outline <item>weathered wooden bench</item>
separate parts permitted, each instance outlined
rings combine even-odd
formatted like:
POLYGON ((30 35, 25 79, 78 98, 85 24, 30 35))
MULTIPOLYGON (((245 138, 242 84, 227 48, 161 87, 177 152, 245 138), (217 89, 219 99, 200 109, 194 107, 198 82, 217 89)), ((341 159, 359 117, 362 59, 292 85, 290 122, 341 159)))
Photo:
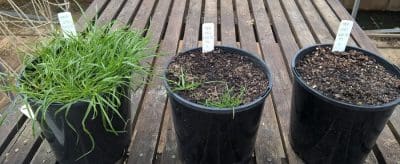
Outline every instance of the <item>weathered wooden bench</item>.
MULTIPOLYGON (((216 44, 239 47, 260 55, 272 69, 274 84, 272 95, 267 98, 255 148, 253 163, 289 163, 294 164, 303 163, 293 151, 288 140, 289 123, 292 86, 291 75, 288 64, 298 49, 310 45, 318 43, 332 43, 341 19, 353 19, 342 6, 338 0, 193 0, 94 0, 85 13, 87 19, 93 20, 94 24, 101 25, 116 20, 115 28, 127 25, 135 29, 147 29, 146 34, 150 36, 152 44, 161 44, 157 51, 168 55, 153 59, 153 66, 156 71, 160 72, 168 58, 183 50, 199 46, 202 22, 211 22, 217 25, 216 31, 217 35, 216 44)), ((163 163, 172 164, 179 163, 177 156, 177 148, 173 125, 171 121, 171 112, 166 93, 158 77, 150 77, 150 84, 139 90, 132 98, 134 122, 134 132, 127 162, 140 164, 155 163, 163 163)), ((47 142, 39 136, 32 137, 31 122, 20 113, 16 112, 9 115, 4 126, 0 126, 0 163, 57 163, 47 142)), ((370 154, 365 163, 398 163, 400 159, 400 111, 396 110, 392 117, 379 138, 376 145, 370 154)), ((376 52, 376 48, 356 23, 350 41, 351 45, 358 46, 376 52)), ((82 30, 86 29, 85 19, 81 18, 77 23, 77 29, 82 30)))

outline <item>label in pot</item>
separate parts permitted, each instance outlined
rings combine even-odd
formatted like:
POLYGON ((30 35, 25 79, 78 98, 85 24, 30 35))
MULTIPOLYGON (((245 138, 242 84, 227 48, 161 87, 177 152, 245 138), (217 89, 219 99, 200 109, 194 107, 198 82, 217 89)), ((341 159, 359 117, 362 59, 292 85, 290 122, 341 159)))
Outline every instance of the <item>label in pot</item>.
POLYGON ((71 36, 76 36, 77 34, 72 17, 71 13, 69 12, 61 12, 63 13, 58 13, 58 17, 59 21, 60 24, 65 38, 69 38, 71 36))
POLYGON ((209 52, 214 50, 214 24, 212 23, 204 23, 202 26, 202 52, 204 53, 209 52))
POLYGON ((350 36, 353 24, 353 21, 348 20, 344 20, 340 23, 339 27, 335 40, 332 50, 334 52, 344 52, 345 49, 349 38, 350 36))

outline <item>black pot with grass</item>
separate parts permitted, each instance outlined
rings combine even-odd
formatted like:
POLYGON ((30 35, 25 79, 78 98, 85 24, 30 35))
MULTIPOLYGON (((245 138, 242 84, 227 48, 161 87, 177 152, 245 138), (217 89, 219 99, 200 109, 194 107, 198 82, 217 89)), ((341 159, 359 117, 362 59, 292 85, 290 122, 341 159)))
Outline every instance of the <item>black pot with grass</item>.
POLYGON ((322 45, 317 45, 302 49, 296 54, 291 64, 291 69, 294 75, 294 81, 290 128, 290 138, 291 144, 295 152, 307 163, 315 164, 320 163, 334 164, 337 163, 362 163, 375 144, 376 140, 383 129, 396 106, 400 101, 400 87, 400 72, 398 68, 384 59, 373 53, 363 49, 347 46, 345 53, 331 52, 332 45, 326 44, 322 45))
MULTIPOLYGON (((120 132, 112 133, 103 126, 102 117, 97 117, 85 121, 85 126, 82 126, 82 120, 85 120, 86 109, 89 107, 89 103, 85 102, 72 103, 68 110, 60 110, 66 104, 55 103, 51 104, 45 111, 45 115, 38 109, 41 105, 39 101, 30 100, 30 105, 33 111, 39 111, 36 116, 40 121, 41 132, 51 147, 59 163, 83 163, 88 164, 97 161, 96 163, 114 163, 120 160, 124 157, 131 140, 132 130, 131 121, 130 102, 128 93, 125 93, 125 95, 121 95, 120 99, 121 103, 117 109, 122 118, 120 118, 115 114, 108 115, 116 119, 111 119, 111 123, 114 129, 120 132)), ((88 116, 93 116, 94 112, 90 112, 88 116)), ((109 108, 104 110, 113 110, 109 108)))
POLYGON ((168 93, 172 107, 173 119, 180 155, 183 162, 192 164, 201 163, 248 163, 252 157, 256 136, 265 100, 272 88, 271 75, 268 68, 262 60, 247 52, 239 49, 229 47, 217 46, 214 51, 206 53, 201 52, 202 48, 195 48, 179 54, 173 58, 167 67, 164 83, 168 93))
POLYGON ((29 104, 34 112, 34 117, 43 134, 53 151, 59 163, 115 163, 123 158, 130 143, 131 135, 130 93, 145 83, 144 76, 150 73, 149 66, 144 62, 149 58, 155 56, 146 52, 152 52, 153 48, 148 46, 149 39, 142 37, 141 32, 121 29, 109 30, 112 24, 100 27, 92 26, 83 33, 65 38, 60 34, 54 34, 38 43, 30 54, 26 54, 25 68, 17 80, 19 84, 15 87, 3 87, 20 95, 25 100, 25 104, 29 104))

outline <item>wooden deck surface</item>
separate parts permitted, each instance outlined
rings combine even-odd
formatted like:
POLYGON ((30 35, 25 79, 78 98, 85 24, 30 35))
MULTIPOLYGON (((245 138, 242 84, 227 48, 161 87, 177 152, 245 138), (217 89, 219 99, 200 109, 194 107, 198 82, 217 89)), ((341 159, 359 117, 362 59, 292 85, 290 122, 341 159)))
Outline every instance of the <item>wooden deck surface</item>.
MULTIPOLYGON (((159 52, 167 55, 152 59, 154 70, 160 73, 170 57, 181 51, 199 46, 201 42, 201 23, 206 22, 211 22, 217 25, 215 29, 217 44, 239 47, 257 54, 265 60, 272 72, 274 84, 272 94, 267 98, 258 134, 254 155, 253 163, 261 164, 270 163, 287 163, 294 164, 303 163, 296 155, 291 148, 288 137, 290 110, 292 91, 292 76, 289 69, 289 64, 295 53, 302 47, 319 43, 332 43, 341 19, 352 19, 338 0, 94 0, 86 11, 86 19, 92 20, 97 26, 116 20, 113 29, 127 25, 135 29, 147 29, 144 34, 151 36, 151 44, 160 46, 155 53, 159 52), (94 21, 97 16, 98 20, 94 21)), ((166 93, 159 77, 148 77, 151 83, 137 91, 132 97, 132 112, 134 120, 134 132, 126 163, 149 164, 173 164, 178 163, 176 139, 171 118, 171 111, 166 93)), ((32 137, 31 122, 18 112, 8 116, 4 126, 0 126, 0 163, 57 163, 47 142, 39 137, 32 137)), ((364 163, 383 163, 394 164, 400 162, 400 111, 396 110, 377 141, 376 145, 364 163)), ((377 53, 376 48, 356 23, 350 41, 350 45, 358 46, 377 53)), ((80 31, 86 28, 85 19, 81 18, 77 23, 77 27, 80 31)))

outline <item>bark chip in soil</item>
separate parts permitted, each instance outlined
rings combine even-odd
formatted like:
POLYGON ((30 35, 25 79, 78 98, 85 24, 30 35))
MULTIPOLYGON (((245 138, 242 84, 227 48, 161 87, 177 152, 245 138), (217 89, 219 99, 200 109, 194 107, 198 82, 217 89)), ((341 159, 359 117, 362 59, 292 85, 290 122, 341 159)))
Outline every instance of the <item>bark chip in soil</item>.
POLYGON ((240 105, 248 103, 263 95, 266 91, 269 83, 267 77, 259 65, 254 63, 248 57, 239 55, 235 53, 229 52, 217 48, 213 51, 208 53, 196 52, 191 52, 181 53, 174 57, 172 61, 167 68, 167 72, 166 76, 169 84, 172 90, 185 99, 198 104, 207 105, 206 102, 216 102, 221 101, 226 93, 229 93, 231 97, 235 97, 240 99, 240 105), (179 82, 184 76, 185 84, 195 84, 190 89, 174 91, 173 89, 178 87, 179 82))
POLYGON ((320 91, 324 95, 337 100, 356 105, 379 105, 391 102, 398 98, 400 94, 400 81, 399 77, 391 73, 373 58, 366 55, 362 52, 354 50, 351 50, 347 52, 332 52, 330 47, 319 47, 310 54, 306 54, 303 59, 299 60, 295 67, 301 77, 306 83, 310 87, 320 91))

